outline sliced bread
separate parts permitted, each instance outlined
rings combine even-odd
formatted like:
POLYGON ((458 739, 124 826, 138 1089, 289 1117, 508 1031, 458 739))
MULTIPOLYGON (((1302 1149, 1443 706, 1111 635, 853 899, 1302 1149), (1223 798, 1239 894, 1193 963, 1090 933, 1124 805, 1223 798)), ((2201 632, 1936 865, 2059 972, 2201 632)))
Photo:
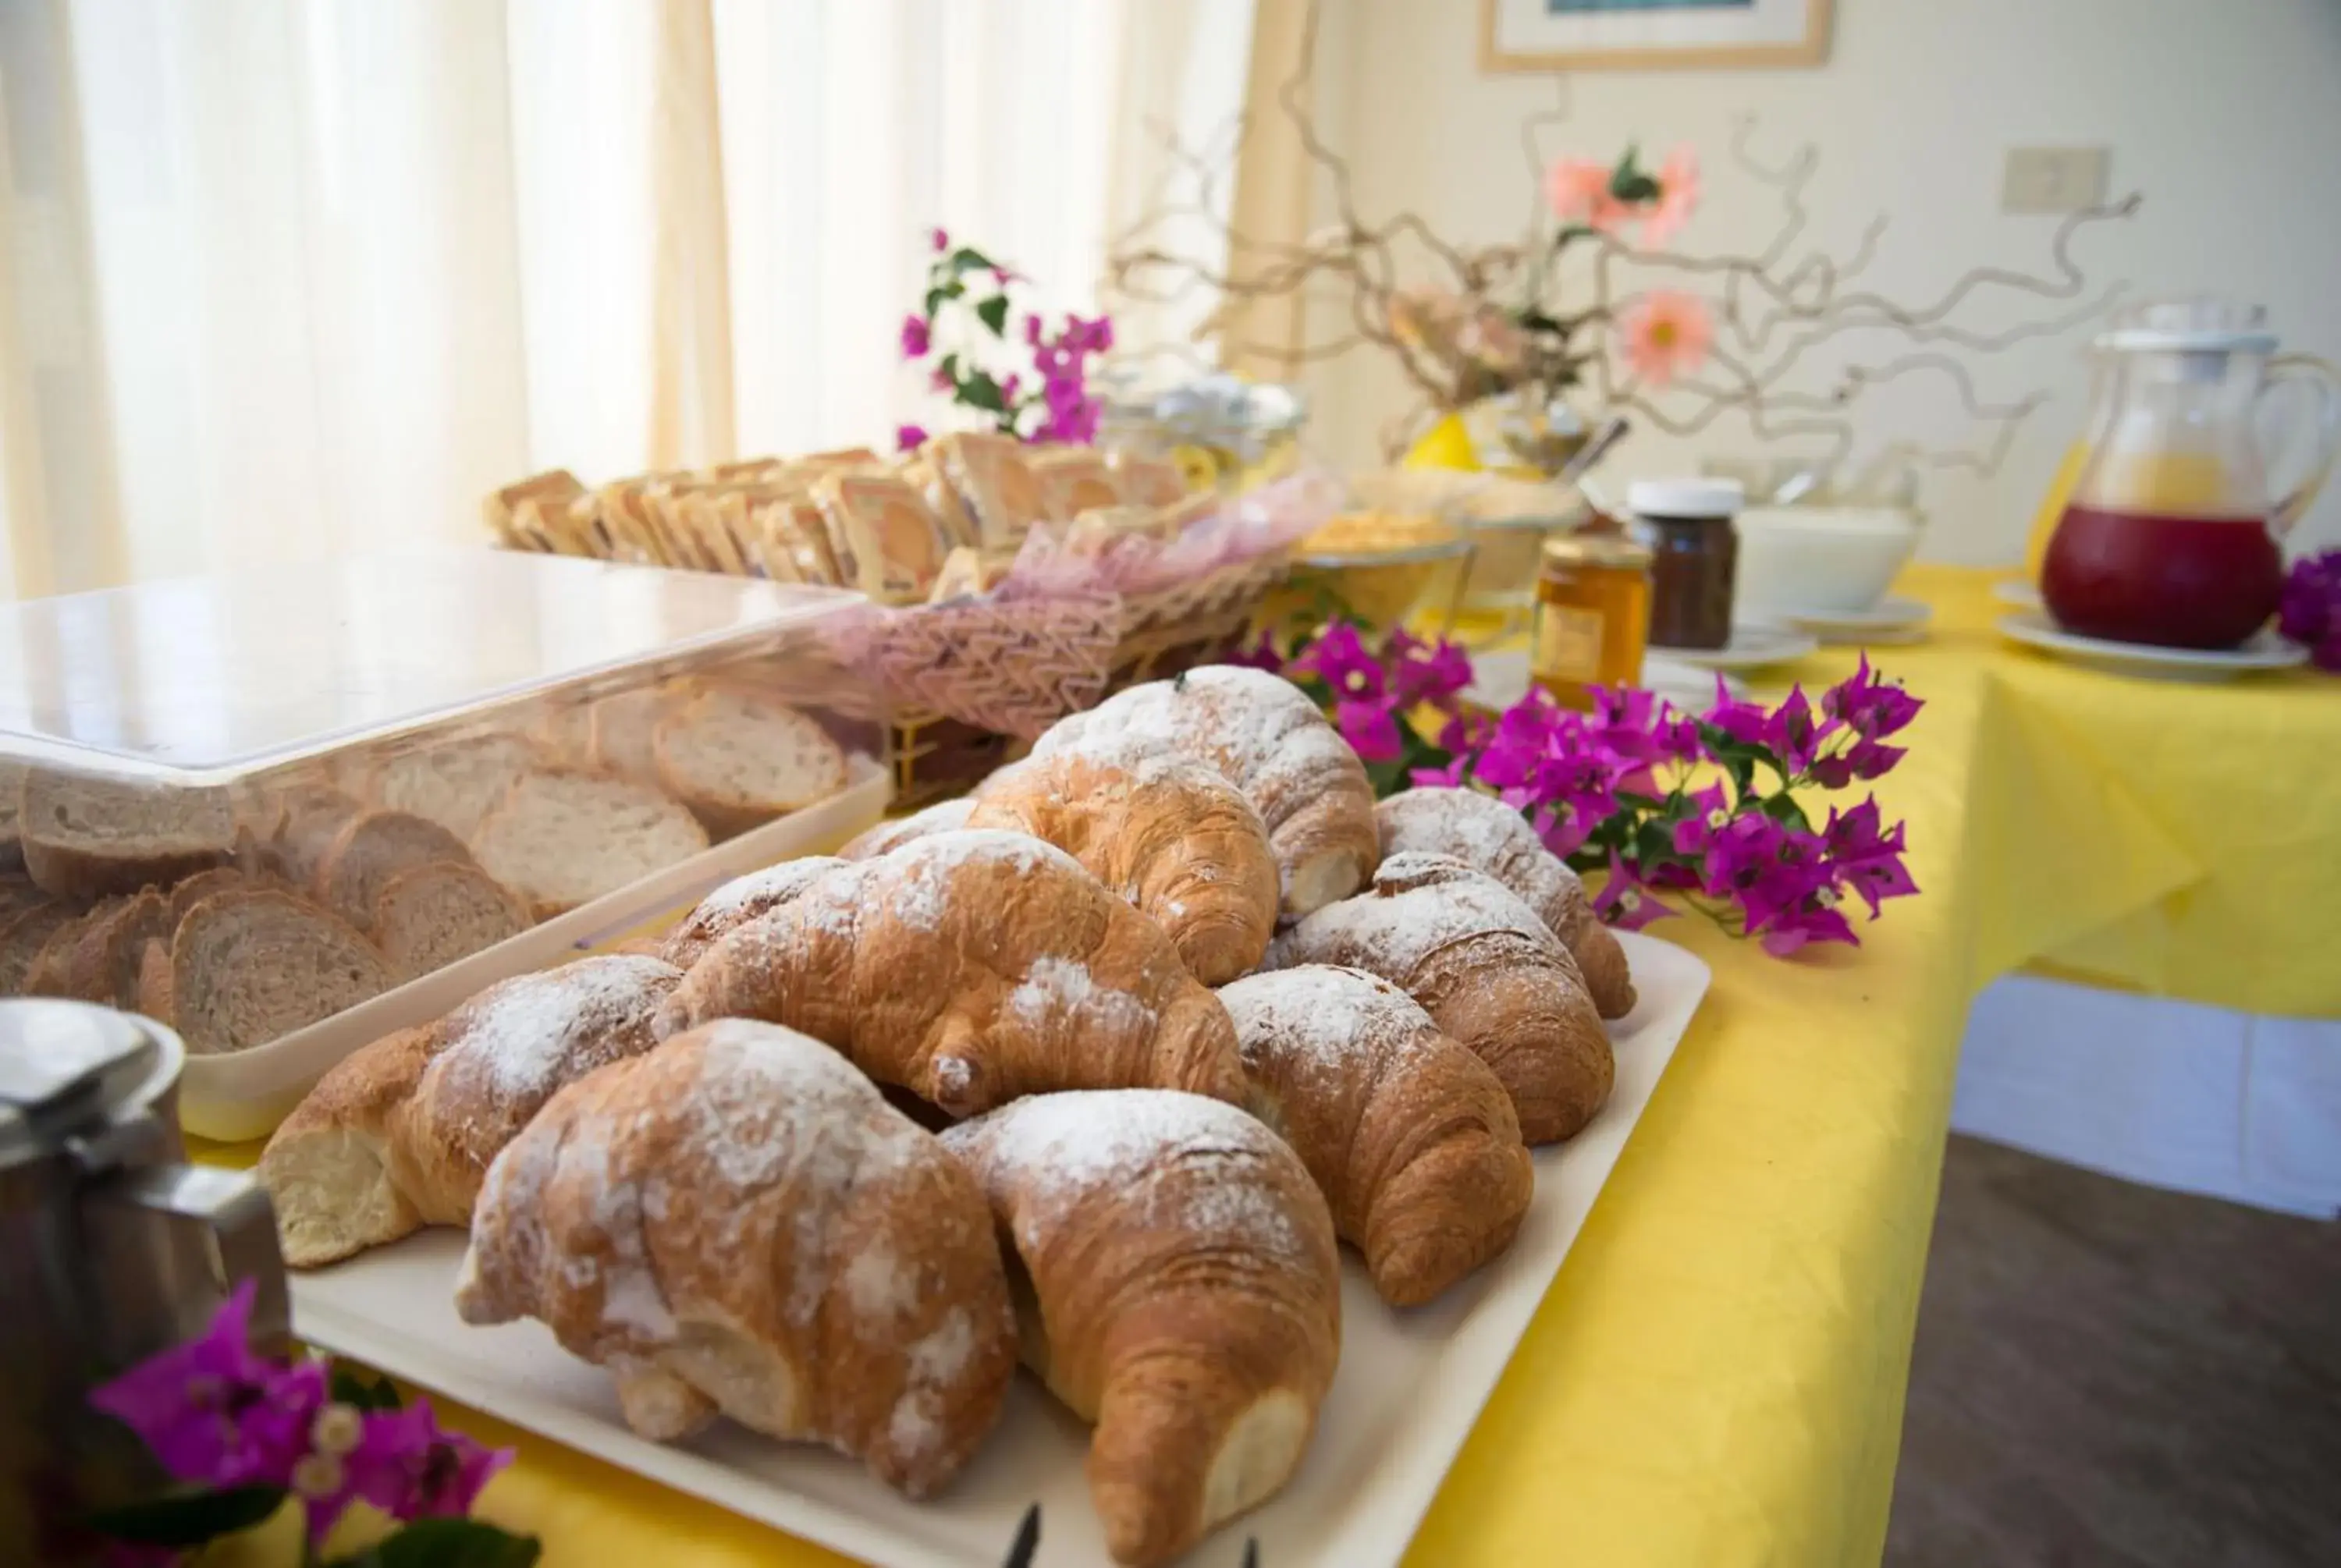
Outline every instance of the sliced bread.
POLYGON ((361 812, 345 822, 323 857, 307 888, 312 896, 354 926, 371 934, 377 898, 390 879, 402 871, 439 861, 470 862, 471 856, 463 841, 438 823, 409 812, 384 809, 361 812))
POLYGON ((385 879, 372 905, 369 928, 400 982, 422 976, 516 935, 529 925, 527 914, 512 894, 466 858, 432 862, 402 869, 385 879))
POLYGON ((0 760, 0 868, 13 869, 23 866, 22 848, 17 823, 27 767, 20 762, 0 760))
POLYGON ((660 790, 624 779, 584 772, 551 770, 523 774, 482 822, 470 844, 480 868, 527 903, 533 918, 542 919, 574 908, 706 849, 707 834, 684 806, 660 790))
POLYGON ((306 899, 278 889, 255 888, 224 891, 197 902, 179 922, 172 938, 167 981, 142 977, 142 1005, 164 1005, 191 1053, 211 1054, 244 1049, 271 1041, 387 990, 393 979, 379 951, 346 922, 306 899))
POLYGON ((659 726, 676 706, 677 697, 662 686, 646 686, 600 699, 591 705, 589 754, 593 764, 639 784, 658 783, 654 738, 659 726))
POLYGON ((321 875, 328 854, 344 829, 367 809, 354 797, 334 789, 320 786, 295 791, 281 800, 274 828, 263 847, 262 860, 264 868, 298 889, 314 888, 321 875))
POLYGON ((461 838, 468 838, 518 777, 548 762, 543 749, 524 735, 499 732, 403 749, 378 760, 369 784, 370 798, 376 806, 415 814, 440 824, 461 838))
POLYGON ((23 782, 18 825, 25 864, 35 883, 55 895, 86 898, 134 891, 149 883, 164 884, 227 858, 234 836, 234 821, 229 793, 222 789, 166 789, 34 769, 23 782))
POLYGON ((172 997, 172 951, 169 940, 162 938, 148 941, 143 949, 134 986, 134 1005, 131 1009, 166 1026, 175 1027, 172 997))
POLYGON ((72 901, 52 900, 0 921, 0 995, 35 995, 33 986, 36 974, 46 979, 42 960, 60 929, 78 929, 78 922, 87 907, 72 901))
POLYGON ((266 886, 266 882, 237 867, 213 868, 174 884, 167 893, 172 928, 197 903, 217 893, 256 886, 266 886))
POLYGON ((715 837, 723 838, 839 792, 846 784, 844 752, 817 722, 763 693, 735 686, 712 686, 694 696, 659 723, 652 742, 660 782, 693 811, 715 837))
POLYGON ((168 937, 174 926, 169 900, 151 887, 84 919, 78 938, 65 961, 63 994, 103 1005, 130 1008, 136 1007, 139 964, 147 942, 168 937))

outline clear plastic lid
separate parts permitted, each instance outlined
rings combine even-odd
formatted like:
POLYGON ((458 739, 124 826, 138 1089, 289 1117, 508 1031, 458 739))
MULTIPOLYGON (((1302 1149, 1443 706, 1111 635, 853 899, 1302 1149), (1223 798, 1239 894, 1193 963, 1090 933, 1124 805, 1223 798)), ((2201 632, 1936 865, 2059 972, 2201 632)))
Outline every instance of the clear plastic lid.
POLYGON ((414 729, 642 665, 755 644, 775 632, 809 627, 862 601, 856 593, 722 576, 521 552, 448 550, 277 564, 203 578, 156 582, 0 606, 0 756, 162 784, 211 785, 351 744, 414 729))

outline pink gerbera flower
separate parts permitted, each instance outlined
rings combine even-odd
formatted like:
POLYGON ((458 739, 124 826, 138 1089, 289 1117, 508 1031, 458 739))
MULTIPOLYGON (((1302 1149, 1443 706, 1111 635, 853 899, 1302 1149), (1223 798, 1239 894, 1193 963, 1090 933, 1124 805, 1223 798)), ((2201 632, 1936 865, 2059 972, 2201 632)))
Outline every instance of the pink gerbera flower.
POLYGON ((1555 215, 1566 223, 1580 223, 1605 233, 1614 232, 1631 213, 1631 210, 1610 194, 1610 169, 1589 159, 1557 159, 1546 174, 1546 195, 1555 215))
POLYGON ((1618 320, 1621 355, 1638 378, 1653 386, 1665 386, 1679 374, 1697 370, 1706 360, 1713 340, 1713 323, 1705 303, 1697 297, 1674 291, 1655 291, 1629 304, 1618 320))
POLYGON ((1665 246, 1682 230, 1695 208, 1700 193, 1699 174, 1695 151, 1685 144, 1672 151, 1656 176, 1661 192, 1647 213, 1641 236, 1644 246, 1654 249, 1665 246))

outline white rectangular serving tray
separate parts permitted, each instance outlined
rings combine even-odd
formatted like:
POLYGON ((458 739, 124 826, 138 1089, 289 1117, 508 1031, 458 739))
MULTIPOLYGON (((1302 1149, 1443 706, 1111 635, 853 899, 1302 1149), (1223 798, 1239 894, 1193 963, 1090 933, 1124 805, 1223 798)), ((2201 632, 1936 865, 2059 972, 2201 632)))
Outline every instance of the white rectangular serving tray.
MULTIPOLYGON (((534 1321, 479 1329, 461 1323, 450 1298, 466 1237, 442 1228, 292 1281, 294 1331, 300 1337, 756 1520, 889 1568, 997 1568, 1028 1505, 1040 1502, 1044 1523, 1035 1568, 1099 1568, 1110 1563, 1083 1478, 1088 1430, 1020 1373, 1001 1424, 967 1470, 938 1498, 912 1503, 866 1474, 855 1462, 814 1447, 780 1444, 725 1422, 682 1444, 655 1444, 625 1427, 605 1372, 572 1357, 534 1321)), ((1568 1145, 1536 1152, 1537 1192, 1512 1248, 1501 1258, 1431 1305, 1400 1313, 1377 1298, 1358 1259, 1344 1249, 1342 1357, 1310 1450, 1284 1492, 1200 1544, 1184 1561, 1235 1568, 1248 1536, 1257 1536, 1266 1568, 1366 1568, 1397 1563, 1576 1236, 1710 983, 1708 966, 1688 951, 1649 937, 1622 933, 1640 998, 1634 1014, 1609 1027, 1617 1055, 1616 1087, 1603 1112, 1568 1145)))
POLYGON ((265 1045, 231 1053, 188 1057, 180 1090, 180 1120, 188 1133, 229 1143, 265 1136, 299 1102, 322 1075, 362 1046, 384 1035, 438 1017, 492 983, 561 961, 693 904, 725 880, 780 861, 832 850, 882 819, 892 789, 888 769, 872 758, 851 753, 846 788, 837 794, 738 835, 496 944, 265 1045))

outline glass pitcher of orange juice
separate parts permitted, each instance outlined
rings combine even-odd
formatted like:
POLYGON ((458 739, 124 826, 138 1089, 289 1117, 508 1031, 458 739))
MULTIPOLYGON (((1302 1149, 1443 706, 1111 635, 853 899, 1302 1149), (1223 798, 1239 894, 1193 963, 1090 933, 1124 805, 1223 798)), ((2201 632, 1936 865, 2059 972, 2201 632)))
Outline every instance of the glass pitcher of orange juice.
POLYGON ((2302 355, 2277 356, 2261 309, 2195 299, 2134 307, 2095 342, 2100 370, 2085 451, 2040 564, 2040 587, 2048 610, 2067 631, 2119 640, 2204 649, 2233 647, 2252 636, 2276 609, 2283 571, 2278 541, 2306 510, 2333 461, 2341 432, 2341 377, 2326 362, 2302 355), (2314 440, 2301 481, 2281 494, 2271 493, 2257 432, 2271 393, 2299 388, 2312 400, 2314 440))

